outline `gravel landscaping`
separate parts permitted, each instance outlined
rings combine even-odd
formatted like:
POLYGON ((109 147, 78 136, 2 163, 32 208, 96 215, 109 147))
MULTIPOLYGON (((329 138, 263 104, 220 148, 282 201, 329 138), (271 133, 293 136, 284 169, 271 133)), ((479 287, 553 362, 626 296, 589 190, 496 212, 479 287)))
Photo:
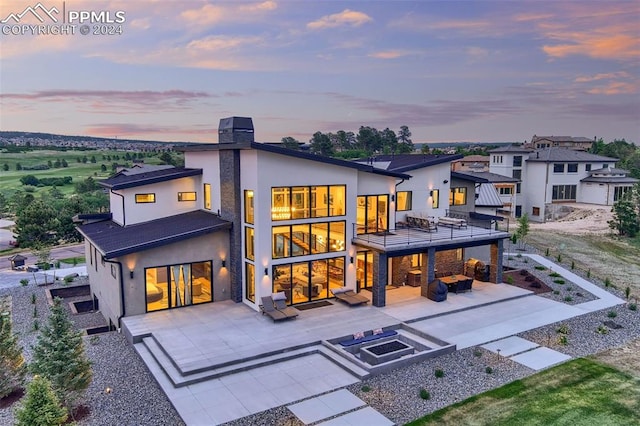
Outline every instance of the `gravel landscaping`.
MULTIPOLYGON (((476 394, 533 374, 534 370, 478 347, 472 347, 383 374, 346 388, 395 423, 402 424, 476 394), (428 400, 420 396, 421 388, 428 392, 428 400)), ((183 423, 170 403, 130 344, 117 331, 84 337, 86 352, 93 365, 94 379, 87 392, 84 402, 89 413, 78 421, 77 425, 179 425, 183 423)), ((604 310, 591 313, 522 333, 518 336, 574 357, 581 357, 619 346, 633 340, 640 339, 640 311, 629 309, 629 303, 604 310)), ((49 310, 43 288, 32 285, 0 289, 0 298, 10 294, 12 301, 14 331, 19 334, 27 360, 31 359, 31 347, 36 341, 35 320, 41 326, 46 323, 49 310), (32 293, 37 296, 32 305, 32 293)), ((593 300, 594 296, 578 288, 567 280, 564 284, 555 283, 548 270, 535 270, 535 262, 513 257, 504 263, 510 267, 525 268, 559 293, 540 295, 561 302, 573 304, 593 300), (571 301, 565 300, 568 295, 573 296, 571 301)), ((279 407, 228 423, 233 426, 250 425, 282 425, 297 426, 303 424, 285 407, 279 407)), ((69 316, 79 329, 106 325, 99 313, 84 313, 69 316)), ((0 424, 12 424, 15 405, 0 409, 0 424)), ((608 286, 609 291, 624 299, 624 291, 608 286)), ((87 284, 81 278, 71 285, 87 284)), ((45 288, 57 288, 65 285, 58 283, 45 288)), ((65 306, 70 302, 82 297, 65 299, 65 306)))

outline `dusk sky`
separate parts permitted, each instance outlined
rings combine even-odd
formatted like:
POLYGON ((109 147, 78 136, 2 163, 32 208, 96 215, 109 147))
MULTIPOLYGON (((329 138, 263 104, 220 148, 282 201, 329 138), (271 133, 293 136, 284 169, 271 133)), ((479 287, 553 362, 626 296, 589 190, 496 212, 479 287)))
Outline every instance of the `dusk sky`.
MULTIPOLYGON (((530 140, 534 134, 592 137, 640 142, 640 1, 279 1, 247 2, 144 0, 131 1, 41 0, 42 9, 59 11, 57 25, 61 24, 63 11, 123 12, 122 35, 81 35, 78 23, 75 34, 45 35, 16 34, 24 24, 40 24, 31 12, 15 18, 28 7, 36 8, 38 0, 0 1, 0 87, 0 130, 8 130, 168 141, 217 142, 218 119, 235 115, 253 117, 257 141, 278 141, 288 135, 306 143, 314 132, 357 131, 361 125, 397 130, 403 125, 409 126, 415 142, 501 142, 530 140)), ((46 17, 43 25, 55 22, 46 17)))

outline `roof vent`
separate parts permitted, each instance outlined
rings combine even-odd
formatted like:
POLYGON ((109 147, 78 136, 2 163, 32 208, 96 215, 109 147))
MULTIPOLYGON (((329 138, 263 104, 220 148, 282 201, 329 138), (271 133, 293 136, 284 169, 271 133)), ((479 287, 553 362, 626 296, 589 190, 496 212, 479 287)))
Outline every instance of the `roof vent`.
POLYGON ((221 119, 220 120, 218 131, 219 138, 218 142, 221 144, 227 143, 231 143, 254 142, 254 126, 253 128, 252 118, 248 117, 230 117, 221 119))

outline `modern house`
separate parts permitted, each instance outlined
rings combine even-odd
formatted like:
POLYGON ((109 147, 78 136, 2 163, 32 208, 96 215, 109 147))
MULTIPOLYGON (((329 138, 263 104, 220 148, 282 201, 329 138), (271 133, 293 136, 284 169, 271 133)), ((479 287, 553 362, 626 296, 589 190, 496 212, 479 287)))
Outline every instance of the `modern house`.
POLYGON ((583 151, 588 151, 592 146, 595 140, 584 137, 558 136, 540 136, 534 135, 527 146, 534 149, 542 149, 554 147, 561 148, 583 151))
POLYGON ((452 172, 452 177, 454 181, 458 179, 463 180, 470 180, 476 183, 475 188, 475 212, 493 215, 503 216, 513 218, 519 217, 521 209, 520 198, 521 180, 515 178, 485 171, 469 171, 461 172, 452 172))
POLYGON ((469 155, 456 160, 452 161, 451 168, 453 172, 458 171, 465 172, 469 171, 480 172, 489 170, 489 164, 490 160, 489 156, 477 155, 469 155))
POLYGON ((521 179, 521 184, 516 185, 516 194, 521 194, 516 209, 516 216, 527 212, 531 220, 541 222, 554 218, 557 213, 557 206, 561 204, 580 202, 609 206, 616 201, 639 180, 627 176, 628 172, 614 167, 619 159, 592 154, 581 150, 552 147, 533 151, 522 147, 510 146, 491 150, 490 172, 521 179))
POLYGON ((495 226, 495 216, 473 217, 474 183, 452 185, 450 166, 456 155, 426 155, 382 156, 357 162, 342 160, 255 142, 252 118, 233 117, 220 120, 218 143, 184 146, 185 167, 155 170, 141 169, 138 173, 122 172, 100 183, 110 191, 111 213, 105 217, 89 217, 78 229, 84 237, 91 291, 111 324, 118 327, 121 317, 229 299, 258 311, 261 297, 283 290, 290 306, 333 297, 332 289, 347 287, 367 294, 374 306, 385 306, 387 286, 407 284, 410 270, 413 285, 425 287, 435 276, 436 271, 461 274, 470 255, 485 262, 489 280, 501 283, 503 242, 509 235, 495 226), (407 215, 430 217, 441 225, 434 229, 417 229, 406 226, 407 215), (451 218, 454 208, 460 210, 458 219, 451 218))

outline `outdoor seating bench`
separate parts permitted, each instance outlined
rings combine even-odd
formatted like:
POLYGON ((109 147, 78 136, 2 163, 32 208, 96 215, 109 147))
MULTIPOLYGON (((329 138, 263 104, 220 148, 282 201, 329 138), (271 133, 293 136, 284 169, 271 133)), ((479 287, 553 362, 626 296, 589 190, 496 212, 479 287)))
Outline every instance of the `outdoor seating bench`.
POLYGON ((357 339, 349 339, 339 342, 342 346, 346 347, 351 346, 362 343, 379 339, 385 337, 393 336, 399 334, 394 330, 386 330, 379 334, 373 334, 365 335, 365 337, 357 339))
POLYGON ((438 220, 438 224, 451 227, 456 227, 460 229, 461 227, 467 228, 467 224, 466 220, 457 218, 447 217, 440 217, 438 220))

